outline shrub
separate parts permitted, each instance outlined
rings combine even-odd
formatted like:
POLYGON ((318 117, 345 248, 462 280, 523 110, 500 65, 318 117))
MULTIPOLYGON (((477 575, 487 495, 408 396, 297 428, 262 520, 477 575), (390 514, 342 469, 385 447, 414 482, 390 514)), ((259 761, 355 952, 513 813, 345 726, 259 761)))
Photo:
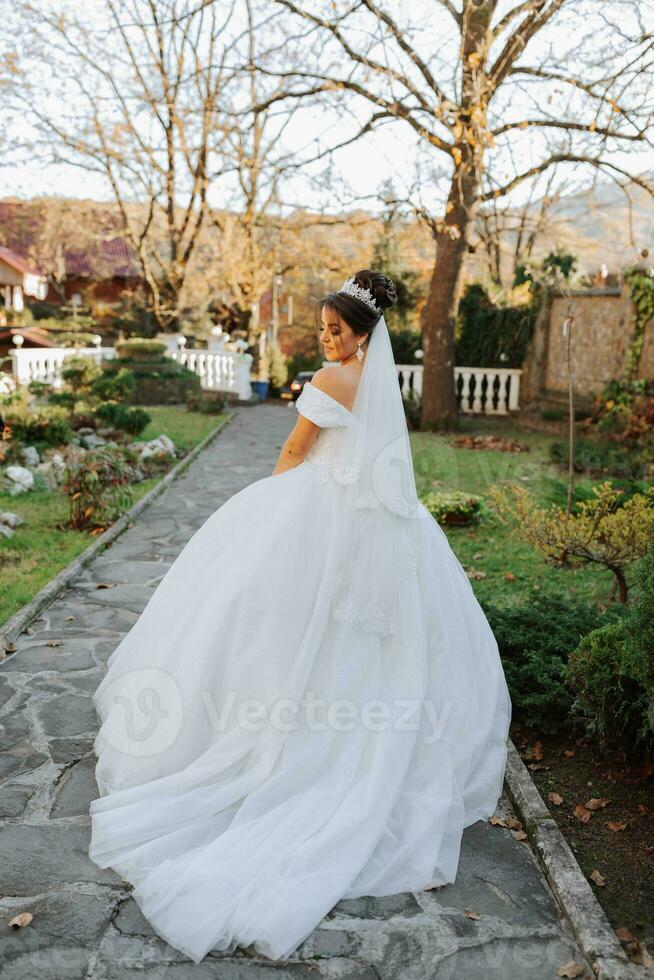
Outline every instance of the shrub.
POLYGON ((422 348, 422 337, 421 333, 415 330, 405 328, 403 329, 395 329, 389 330, 389 334, 394 358, 396 364, 406 364, 410 365, 419 363, 415 356, 416 351, 422 348))
POLYGON ((103 373, 93 381, 91 388, 92 395, 104 401, 110 400, 117 401, 126 400, 134 393, 136 382, 133 372, 122 367, 114 374, 103 373))
POLYGON ((480 518, 482 498, 459 491, 447 492, 430 491, 421 498, 422 502, 427 509, 438 522, 444 524, 467 525, 480 518))
POLYGON ((95 450, 91 450, 70 462, 66 470, 64 488, 69 497, 69 525, 76 530, 107 526, 129 507, 132 501, 132 485, 136 476, 133 454, 117 447, 105 446, 95 450))
POLYGON ((213 393, 199 392, 201 393, 191 395, 187 400, 187 410, 209 415, 218 415, 225 409, 226 401, 224 393, 213 393))
POLYGON ((566 672, 566 679, 576 695, 572 708, 573 715, 584 721, 587 733, 604 744, 621 740, 629 747, 646 738, 651 725, 646 724, 648 698, 645 689, 625 671, 624 641, 629 627, 626 622, 608 625, 590 632, 572 653, 566 672))
POLYGON ((567 515, 564 509, 555 505, 545 508, 538 507, 527 490, 519 486, 504 490, 497 487, 492 488, 491 495, 501 520, 513 527, 516 534, 543 554, 548 561, 558 566, 577 567, 589 563, 599 564, 613 573, 621 602, 626 602, 629 595, 625 569, 645 553, 654 530, 654 487, 625 500, 620 490, 615 489, 607 482, 593 488, 594 499, 580 502, 576 513, 567 515))
POLYGON ((615 621, 619 614, 617 606, 602 614, 591 602, 549 589, 526 595, 516 605, 504 606, 490 602, 484 603, 484 610, 498 642, 514 710, 526 722, 545 731, 555 731, 567 722, 573 699, 566 681, 566 670, 569 655, 585 634, 608 621, 615 621))
POLYGON ((470 284, 459 305, 459 334, 456 345, 456 364, 480 367, 521 367, 533 330, 537 314, 537 306, 503 307, 495 306, 482 286, 478 284, 470 284))
POLYGON ((166 348, 165 344, 155 340, 139 337, 133 337, 116 344, 116 348, 119 358, 128 359, 156 359, 160 358, 165 354, 166 348))
POLYGON ((134 376, 135 389, 128 399, 131 403, 143 405, 184 403, 190 395, 201 392, 201 380, 196 374, 166 355, 154 358, 128 360, 124 359, 104 362, 103 371, 107 377, 112 377, 126 369, 134 376))
POLYGON ((2 413, 4 422, 10 426, 12 438, 17 441, 27 444, 39 444, 47 446, 60 446, 68 443, 73 435, 70 424, 68 414, 64 408, 55 406, 48 406, 33 410, 25 403, 20 402, 3 408, 2 413))
POLYGON ((151 416, 142 408, 131 406, 115 401, 107 401, 98 405, 95 410, 95 417, 106 425, 132 435, 138 435, 145 429, 151 420, 151 416))
MULTIPOLYGON (((652 455, 607 439, 600 441, 589 439, 579 439, 575 441, 574 456, 574 467, 576 472, 591 476, 604 476, 608 475, 626 479, 639 479, 647 475, 652 455)), ((550 458, 558 467, 568 470, 568 441, 560 440, 552 443, 550 447, 550 458)))

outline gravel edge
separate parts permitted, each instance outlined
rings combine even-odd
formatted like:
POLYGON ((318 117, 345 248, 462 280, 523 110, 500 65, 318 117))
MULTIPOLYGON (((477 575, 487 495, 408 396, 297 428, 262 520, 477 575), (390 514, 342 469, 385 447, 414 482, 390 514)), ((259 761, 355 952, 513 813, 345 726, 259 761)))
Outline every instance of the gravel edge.
POLYGON ((510 740, 505 775, 505 788, 559 905, 582 951, 592 966, 598 980, 652 980, 653 974, 629 960, 571 849, 550 813, 514 744, 510 740))
POLYGON ((236 415, 236 411, 231 411, 153 487, 102 534, 95 539, 89 546, 67 565, 36 594, 33 599, 18 610, 0 629, 0 665, 8 653, 13 653, 12 647, 16 639, 41 611, 53 602, 57 597, 97 555, 103 551, 126 530, 141 513, 173 482, 184 472, 197 457, 223 430, 236 415))

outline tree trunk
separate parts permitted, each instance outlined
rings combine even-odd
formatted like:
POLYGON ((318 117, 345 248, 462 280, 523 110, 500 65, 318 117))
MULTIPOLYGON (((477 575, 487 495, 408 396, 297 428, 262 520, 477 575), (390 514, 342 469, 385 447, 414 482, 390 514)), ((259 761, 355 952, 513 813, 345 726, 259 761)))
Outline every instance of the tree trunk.
POLYGON ((476 181, 472 175, 465 176, 456 171, 449 196, 444 229, 435 235, 436 255, 427 301, 421 315, 424 355, 424 367, 421 424, 422 429, 449 428, 456 423, 457 409, 454 385, 454 332, 456 311, 476 194, 476 181))

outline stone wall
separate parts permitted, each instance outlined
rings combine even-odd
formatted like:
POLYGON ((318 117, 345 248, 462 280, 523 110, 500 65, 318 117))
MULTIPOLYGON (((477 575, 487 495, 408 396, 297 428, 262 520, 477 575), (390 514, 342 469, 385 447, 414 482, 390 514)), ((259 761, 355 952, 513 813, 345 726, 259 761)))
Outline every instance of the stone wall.
MULTIPOLYGON (((633 306, 628 294, 617 289, 591 289, 583 291, 577 290, 566 296, 554 294, 544 306, 536 325, 524 367, 521 402, 525 403, 546 396, 564 395, 567 391, 566 342, 562 329, 563 322, 570 313, 574 316, 572 339, 572 353, 576 393, 589 398, 602 390, 606 382, 621 375, 624 369, 633 333, 633 306)), ((639 375, 654 381, 654 321, 647 328, 639 375)))

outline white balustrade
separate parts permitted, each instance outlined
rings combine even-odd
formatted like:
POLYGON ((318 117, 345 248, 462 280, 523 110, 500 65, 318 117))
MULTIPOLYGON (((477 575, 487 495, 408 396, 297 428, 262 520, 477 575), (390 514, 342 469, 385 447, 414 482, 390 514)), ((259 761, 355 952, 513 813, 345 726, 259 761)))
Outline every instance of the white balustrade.
MULTIPOLYGON (((520 369, 455 367, 454 371, 455 389, 460 411, 464 413, 506 415, 519 409, 520 369)), ((233 351, 213 351, 181 348, 167 352, 170 357, 198 375, 203 389, 233 393, 241 400, 248 401, 252 394, 250 375, 252 359, 251 355, 233 351)), ((11 351, 13 374, 17 384, 28 384, 32 381, 40 381, 57 387, 61 386, 61 372, 65 359, 74 356, 90 357, 97 361, 116 358, 115 348, 94 348, 22 348, 11 351)), ((396 368, 403 398, 422 398, 424 366, 396 364, 396 368)))
POLYGON ((112 359, 117 355, 114 348, 93 347, 89 348, 21 348, 10 351, 13 375, 18 384, 28 384, 33 381, 37 381, 51 385, 56 388, 61 387, 61 374, 63 365, 66 359, 75 356, 90 357, 98 363, 104 359, 112 359))
POLYGON ((202 389, 236 394, 240 400, 250 400, 252 393, 250 377, 252 360, 252 355, 229 351, 220 351, 214 352, 201 349, 190 349, 183 348, 175 351, 169 351, 169 356, 186 367, 200 377, 202 389))
POLYGON ((455 389, 460 412, 493 415, 506 415, 519 409, 519 398, 520 378, 522 373, 521 369, 455 367, 455 389))
MULTIPOLYGON (((519 408, 520 369, 455 367, 454 372, 455 389, 460 411, 466 413, 505 415, 519 408)), ((422 396, 424 365, 409 365, 397 364, 396 368, 403 397, 408 399, 413 393, 418 399, 422 396)))

